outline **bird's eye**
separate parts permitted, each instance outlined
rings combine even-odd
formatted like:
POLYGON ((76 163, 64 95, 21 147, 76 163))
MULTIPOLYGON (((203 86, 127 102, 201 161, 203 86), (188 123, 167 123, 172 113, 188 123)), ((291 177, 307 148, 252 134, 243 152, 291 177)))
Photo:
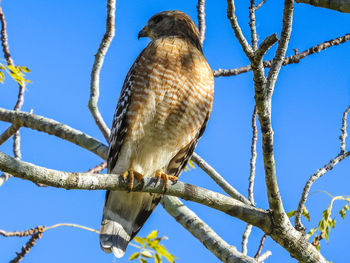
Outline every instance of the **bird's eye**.
POLYGON ((157 16, 152 19, 155 24, 159 23, 163 18, 163 16, 157 16))

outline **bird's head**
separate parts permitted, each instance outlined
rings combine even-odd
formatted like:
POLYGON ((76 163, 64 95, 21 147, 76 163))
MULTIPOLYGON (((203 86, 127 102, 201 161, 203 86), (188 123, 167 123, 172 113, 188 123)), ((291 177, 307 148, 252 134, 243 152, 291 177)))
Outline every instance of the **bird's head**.
POLYGON ((158 39, 156 38, 175 36, 187 39, 193 42, 197 46, 201 49, 200 38, 199 32, 197 27, 190 17, 184 13, 180 11, 163 11, 151 17, 148 21, 146 25, 138 34, 138 38, 144 37, 148 37, 153 40, 158 39))

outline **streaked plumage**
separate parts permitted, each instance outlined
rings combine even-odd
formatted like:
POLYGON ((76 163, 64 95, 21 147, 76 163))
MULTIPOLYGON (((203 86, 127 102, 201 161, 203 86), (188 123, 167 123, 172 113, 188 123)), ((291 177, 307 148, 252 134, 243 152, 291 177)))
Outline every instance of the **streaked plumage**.
MULTIPOLYGON (((205 129, 211 110, 213 99, 214 85, 213 74, 202 53, 198 30, 192 20, 185 14, 179 11, 166 11, 153 16, 148 22, 147 26, 139 33, 139 37, 149 36, 152 40, 137 58, 126 77, 121 93, 115 114, 111 132, 108 162, 108 173, 122 174, 132 169, 148 177, 153 177, 156 171, 162 169, 166 174, 178 177, 187 163, 205 129)), ((123 256, 127 245, 138 232, 161 199, 161 195, 131 192, 108 191, 101 226, 100 243, 103 250, 107 252, 113 252, 117 258, 123 256)))

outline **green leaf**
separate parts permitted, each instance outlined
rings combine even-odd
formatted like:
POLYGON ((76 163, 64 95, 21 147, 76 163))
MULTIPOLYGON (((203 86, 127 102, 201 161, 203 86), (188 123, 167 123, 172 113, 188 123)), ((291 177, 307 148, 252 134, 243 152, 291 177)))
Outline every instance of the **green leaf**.
POLYGON ((307 233, 306 238, 307 240, 316 232, 317 228, 316 226, 315 228, 313 228, 307 233))
POLYGON ((192 160, 189 160, 188 165, 194 169, 196 168, 192 160))
POLYGON ((310 215, 306 207, 304 206, 303 209, 302 214, 310 223, 310 215))
POLYGON ((289 212, 288 211, 287 215, 289 218, 293 217, 295 215, 296 211, 294 210, 289 212))
POLYGON ((32 71, 30 69, 24 66, 21 66, 19 67, 22 72, 26 73, 30 73, 32 71))
POLYGON ((153 239, 157 238, 158 231, 156 230, 152 231, 147 237, 149 239, 153 239))
POLYGON ((153 255, 147 250, 144 251, 140 254, 144 257, 149 258, 153 258, 153 255))
POLYGON ((320 253, 321 247, 320 242, 316 247, 316 248, 320 253))
POLYGON ((336 222, 335 217, 332 221, 332 227, 335 228, 336 224, 336 222))
POLYGON ((162 263, 162 259, 160 255, 157 253, 156 252, 154 256, 155 262, 156 263, 162 263))
POLYGON ((134 238, 134 241, 140 244, 144 247, 146 247, 144 240, 144 239, 137 236, 134 238))
POLYGON ((139 258, 140 262, 143 263, 147 263, 147 260, 143 258, 139 258))
POLYGON ((140 253, 138 252, 134 253, 129 257, 130 262, 131 261, 139 257, 140 255, 140 253))
POLYGON ((324 235, 324 237, 328 244, 329 238, 329 230, 328 226, 325 230, 324 235))
POLYGON ((350 208, 348 204, 347 203, 344 207, 345 210, 348 211, 349 211, 350 208))
POLYGON ((321 220, 319 223, 319 228, 321 232, 323 232, 325 228, 326 224, 325 220, 321 220))
POLYGON ((340 210, 339 213, 343 220, 345 218, 346 210, 345 212, 344 208, 340 210))
POLYGON ((327 220, 330 216, 331 212, 330 208, 327 208, 327 209, 323 211, 323 218, 327 220))
POLYGON ((166 258, 169 262, 174 263, 174 259, 176 259, 176 257, 169 253, 164 246, 160 245, 158 245, 155 249, 158 253, 166 258))

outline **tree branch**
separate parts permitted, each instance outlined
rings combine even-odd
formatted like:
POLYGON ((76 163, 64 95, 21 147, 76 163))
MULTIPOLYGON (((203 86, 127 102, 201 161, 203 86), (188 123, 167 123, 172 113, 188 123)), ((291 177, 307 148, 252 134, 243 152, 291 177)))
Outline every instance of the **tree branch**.
POLYGON ((231 185, 212 167, 203 159, 197 154, 193 153, 191 160, 195 162, 198 166, 212 178, 226 193, 235 199, 240 201, 248 205, 251 205, 251 202, 248 200, 241 194, 231 185))
POLYGON ((312 5, 316 7, 321 7, 334 10, 345 13, 350 13, 350 1, 348 0, 304 0, 296 0, 297 3, 303 3, 312 5))
POLYGON ((7 122, 15 123, 18 125, 22 126, 47 133, 71 142, 88 150, 94 153, 104 159, 107 159, 107 154, 108 150, 107 146, 95 139, 90 136, 85 134, 78 130, 72 128, 66 125, 60 123, 54 120, 37 115, 29 113, 12 111, 0 108, 0 120, 7 122))
POLYGON ((227 16, 230 22, 235 35, 239 42, 244 52, 249 58, 253 57, 254 53, 253 49, 252 48, 244 36, 238 22, 235 12, 235 7, 234 0, 227 0, 227 16))
POLYGON ((345 111, 343 115, 342 121, 342 125, 341 130, 342 132, 339 138, 341 142, 340 153, 343 154, 346 152, 346 146, 347 128, 347 118, 348 114, 350 111, 350 105, 345 111))
MULTIPOLYGON (((54 187, 69 189, 104 190, 117 190, 124 191, 128 190, 128 182, 124 182, 122 175, 108 174, 70 173, 45 168, 21 161, 15 159, 5 154, 0 152, 0 170, 12 174, 13 176, 54 187)), ((269 231, 271 224, 268 212, 242 203, 226 196, 195 186, 183 183, 179 181, 171 186, 170 184, 166 194, 179 197, 183 199, 193 201, 216 209, 247 222, 257 226, 265 231, 269 231)), ((154 178, 145 178, 144 182, 140 183, 136 180, 134 186, 133 191, 151 192, 160 194, 164 194, 164 186, 163 182, 159 182, 154 178)))
POLYGON ((200 34, 200 41, 202 46, 205 38, 205 32, 206 28, 205 21, 205 0, 198 0, 197 9, 198 23, 198 27, 200 34))
POLYGON ((251 33, 251 42, 252 48, 254 52, 257 50, 258 46, 258 39, 256 27, 256 20, 255 13, 256 9, 255 4, 255 0, 250 0, 249 15, 249 25, 251 33))
POLYGON ((99 98, 99 89, 100 73, 104 60, 106 54, 112 41, 115 34, 115 12, 116 0, 107 0, 107 10, 106 31, 95 56, 95 59, 91 74, 90 98, 88 105, 91 113, 97 125, 107 141, 109 141, 110 130, 104 121, 102 116, 99 111, 97 103, 99 98))
MULTIPOLYGON (((15 158, 21 159, 20 138, 19 127, 15 125, 11 125, 9 128, 0 135, 0 146, 4 142, 8 140, 14 134, 13 151, 15 158)), ((9 46, 8 42, 7 25, 4 13, 0 3, 0 11, 1 33, 1 43, 5 59, 8 65, 14 66, 14 62, 10 54, 9 46)), ((16 105, 15 103, 14 110, 19 111, 22 107, 24 102, 24 98, 25 82, 21 81, 19 85, 19 90, 16 105)), ((9 174, 1 174, 0 187, 7 180, 11 177, 9 174)))
POLYGON ((222 262, 250 262, 252 263, 258 261, 238 252, 236 248, 228 244, 218 235, 203 221, 192 211, 187 207, 177 198, 168 196, 164 196, 162 203, 165 210, 178 222, 195 237, 222 262))
MULTIPOLYGON (((337 38, 329 40, 317 45, 310 48, 300 53, 284 58, 282 64, 284 66, 291 64, 299 63, 301 59, 302 59, 310 55, 318 53, 330 47, 338 45, 346 42, 350 40, 350 34, 346 34, 343 36, 341 36, 337 38)), ((213 73, 215 77, 226 76, 233 76, 248 72, 252 70, 251 65, 246 66, 234 69, 218 69, 213 71, 213 73)), ((270 61, 264 61, 263 64, 265 68, 269 68, 272 64, 272 60, 268 60, 270 61)))
MULTIPOLYGON (((252 127, 253 133, 252 138, 251 149, 250 170, 249 181, 248 194, 249 200, 255 207, 254 194, 254 190, 255 172, 256 160, 257 156, 256 147, 258 132, 256 123, 257 111, 255 106, 254 109, 252 117, 252 127)), ((249 237, 252 229, 252 225, 248 224, 245 229, 242 238, 242 253, 246 255, 247 255, 248 251, 247 246, 249 237)))
POLYGON ((297 230, 302 231, 305 229, 301 221, 301 217, 302 211, 308 197, 312 184, 318 179, 331 170, 340 162, 346 158, 350 155, 350 152, 345 152, 347 153, 340 154, 334 158, 330 160, 328 164, 326 164, 326 165, 311 176, 305 185, 295 214, 295 226, 297 230))

